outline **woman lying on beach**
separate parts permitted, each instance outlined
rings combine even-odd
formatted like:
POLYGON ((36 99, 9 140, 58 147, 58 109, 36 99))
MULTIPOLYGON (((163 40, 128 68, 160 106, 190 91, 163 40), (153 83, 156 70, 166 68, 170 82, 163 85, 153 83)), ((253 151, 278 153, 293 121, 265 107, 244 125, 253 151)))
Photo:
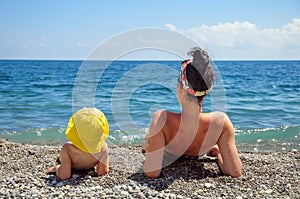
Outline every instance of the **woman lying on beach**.
POLYGON ((148 177, 155 178, 160 176, 161 169, 177 159, 182 155, 195 156, 200 156, 211 151, 209 155, 217 157, 219 166, 224 174, 234 177, 241 177, 242 165, 235 143, 234 129, 229 117, 224 113, 220 112, 202 113, 202 102, 207 93, 212 89, 214 78, 214 73, 211 65, 211 61, 207 53, 200 48, 196 47, 191 50, 188 54, 193 56, 193 62, 187 60, 183 62, 178 80, 177 93, 177 97, 182 109, 182 113, 175 113, 164 110, 161 110, 154 113, 147 137, 143 140, 143 148, 146 152, 146 159, 144 165, 144 172, 148 177), (169 163, 165 163, 163 160, 166 155, 174 158, 169 163))

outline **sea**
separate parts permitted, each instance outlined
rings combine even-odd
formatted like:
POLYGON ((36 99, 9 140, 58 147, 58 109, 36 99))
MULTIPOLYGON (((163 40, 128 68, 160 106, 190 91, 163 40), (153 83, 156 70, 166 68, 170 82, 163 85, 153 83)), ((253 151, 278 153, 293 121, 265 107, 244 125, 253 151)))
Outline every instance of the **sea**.
MULTIPOLYGON (((147 132, 153 113, 158 110, 163 109, 175 112, 180 112, 181 108, 177 101, 176 90, 181 61, 157 61, 153 60, 143 61, 122 60, 112 61, 95 61, 79 60, 75 61, 51 60, 0 60, 0 138, 5 138, 12 141, 33 144, 60 145, 66 141, 65 132, 69 119, 74 112, 84 107, 97 107, 105 114, 109 122, 110 134, 107 142, 118 146, 127 145, 140 145, 143 138, 147 132)), ((278 61, 214 61, 213 66, 216 76, 215 84, 211 93, 205 97, 203 104, 203 112, 218 111, 226 112, 235 127, 235 139, 239 151, 262 152, 300 150, 300 61, 291 61, 282 60, 278 61)))

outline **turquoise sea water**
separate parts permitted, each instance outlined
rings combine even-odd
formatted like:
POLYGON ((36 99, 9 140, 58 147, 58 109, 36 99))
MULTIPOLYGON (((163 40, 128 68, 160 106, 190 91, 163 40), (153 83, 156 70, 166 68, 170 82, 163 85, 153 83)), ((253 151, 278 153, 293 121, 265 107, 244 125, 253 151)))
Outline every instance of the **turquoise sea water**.
MULTIPOLYGON (((176 96, 176 91, 178 72, 180 68, 180 61, 122 61, 108 62, 58 61, 0 60, 0 136, 11 140, 36 144, 60 144, 66 141, 64 133, 69 119, 73 112, 84 106, 95 106, 103 111, 109 120, 110 132, 109 143, 118 145, 131 144, 140 144, 142 137, 147 131, 153 112, 159 109, 165 109, 176 112, 180 111, 176 96)), ((216 61, 214 67, 218 76, 216 84, 212 93, 206 97, 203 107, 204 112, 217 110, 226 111, 235 126, 236 140, 239 150, 244 151, 268 151, 300 149, 300 61, 216 61)))

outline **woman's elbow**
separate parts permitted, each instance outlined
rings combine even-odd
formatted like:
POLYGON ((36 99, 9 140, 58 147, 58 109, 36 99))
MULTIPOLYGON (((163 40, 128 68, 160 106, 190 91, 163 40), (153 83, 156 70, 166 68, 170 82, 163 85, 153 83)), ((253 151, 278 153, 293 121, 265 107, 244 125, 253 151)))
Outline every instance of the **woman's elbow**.
POLYGON ((226 175, 230 176, 234 178, 238 178, 242 176, 242 169, 235 169, 237 170, 233 170, 226 172, 225 171, 225 175, 226 175))
POLYGON ((233 178, 237 178, 242 176, 242 169, 234 171, 231 175, 233 178))
POLYGON ((158 178, 160 175, 160 173, 154 172, 145 172, 146 176, 147 176, 151 178, 158 178))
POLYGON ((148 171, 147 168, 146 170, 144 166, 144 172, 147 177, 154 178, 158 178, 160 175, 161 170, 152 171, 148 171))

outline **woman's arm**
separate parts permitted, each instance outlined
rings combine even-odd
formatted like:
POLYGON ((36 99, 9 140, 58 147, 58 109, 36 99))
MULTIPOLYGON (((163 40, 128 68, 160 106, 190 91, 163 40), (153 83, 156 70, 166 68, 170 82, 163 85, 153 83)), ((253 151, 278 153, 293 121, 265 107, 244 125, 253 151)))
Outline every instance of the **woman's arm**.
POLYGON ((165 111, 158 111, 154 113, 151 124, 149 130, 149 144, 146 151, 146 158, 143 169, 144 169, 144 172, 148 177, 155 178, 159 177, 161 172, 162 166, 163 157, 165 145, 165 138, 163 130, 163 127, 165 122, 165 118, 166 116, 165 111))
POLYGON ((228 175, 234 177, 240 177, 242 174, 242 163, 239 157, 235 142, 234 128, 229 118, 225 113, 224 116, 224 123, 223 130, 218 141, 219 152, 220 152, 217 156, 219 165, 225 175, 228 175))

